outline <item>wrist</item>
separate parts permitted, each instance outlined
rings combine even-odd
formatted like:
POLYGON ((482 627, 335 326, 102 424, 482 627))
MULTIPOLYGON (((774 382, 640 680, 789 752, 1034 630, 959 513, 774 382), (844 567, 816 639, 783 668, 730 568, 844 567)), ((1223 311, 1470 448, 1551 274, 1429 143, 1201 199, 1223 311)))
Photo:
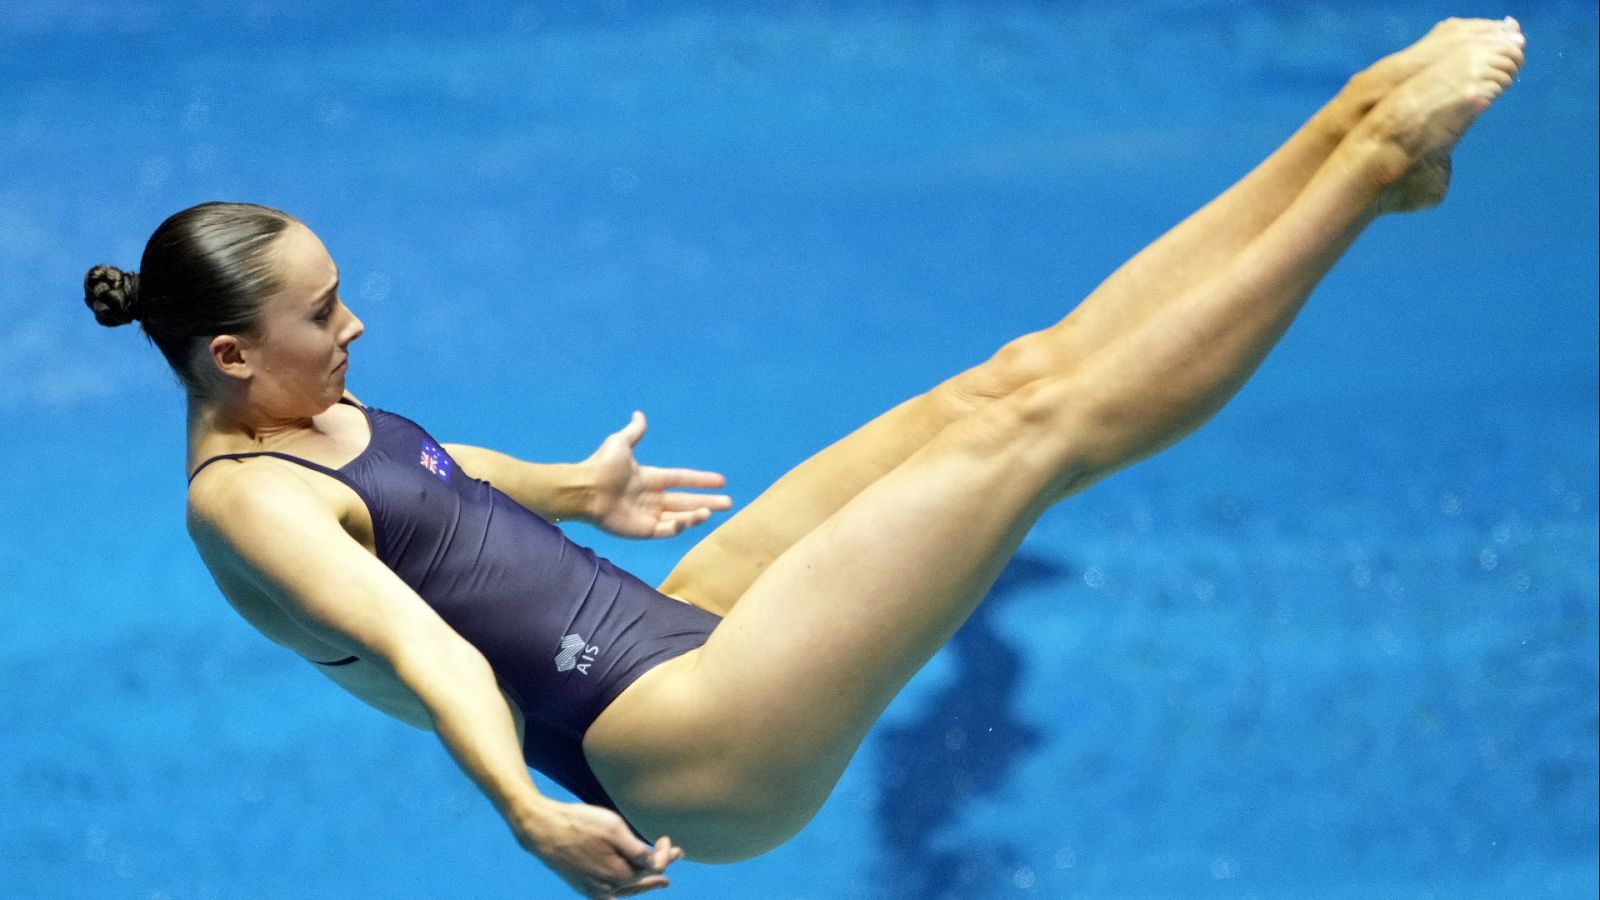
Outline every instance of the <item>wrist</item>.
POLYGON ((531 464, 528 496, 537 512, 554 522, 577 520, 587 522, 593 521, 592 511, 595 494, 595 479, 589 463, 571 463, 567 464, 531 464))
POLYGON ((547 844, 554 821, 553 813, 557 803, 542 795, 519 801, 514 807, 503 811, 503 816, 521 845, 532 852, 547 844))
POLYGON ((560 518, 591 523, 596 522, 599 517, 596 507, 597 499, 597 480, 594 466, 587 461, 565 465, 563 474, 562 507, 564 511, 560 518))

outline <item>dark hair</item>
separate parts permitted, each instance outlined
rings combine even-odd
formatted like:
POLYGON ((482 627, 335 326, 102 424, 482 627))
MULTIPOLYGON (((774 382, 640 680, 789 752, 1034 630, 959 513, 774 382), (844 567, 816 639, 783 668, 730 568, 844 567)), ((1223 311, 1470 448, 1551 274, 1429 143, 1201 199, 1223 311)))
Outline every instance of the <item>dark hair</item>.
POLYGON ((205 389, 198 373, 190 369, 197 341, 223 334, 256 334, 262 305, 280 284, 268 251, 273 243, 296 219, 279 210, 253 204, 209 202, 185 209, 163 221, 147 242, 137 274, 102 265, 89 269, 84 282, 85 301, 99 323, 110 328, 139 320, 147 337, 157 346, 187 387, 197 392, 205 389))

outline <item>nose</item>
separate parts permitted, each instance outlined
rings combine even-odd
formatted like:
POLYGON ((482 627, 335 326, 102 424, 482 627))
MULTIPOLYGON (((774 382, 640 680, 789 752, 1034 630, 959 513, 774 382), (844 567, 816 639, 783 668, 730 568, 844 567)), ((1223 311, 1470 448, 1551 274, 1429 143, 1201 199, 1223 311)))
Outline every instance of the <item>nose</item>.
POLYGON ((364 324, 352 311, 349 315, 349 321, 343 331, 341 345, 347 345, 361 336, 364 332, 364 324))

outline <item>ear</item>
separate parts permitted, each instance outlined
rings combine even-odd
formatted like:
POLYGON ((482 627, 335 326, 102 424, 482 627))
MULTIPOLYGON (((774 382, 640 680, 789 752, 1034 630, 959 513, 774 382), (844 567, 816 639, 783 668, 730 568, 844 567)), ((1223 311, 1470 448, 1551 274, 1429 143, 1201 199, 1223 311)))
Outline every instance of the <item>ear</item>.
POLYGON ((248 352, 251 348, 246 340, 236 335, 219 335, 213 337, 208 347, 208 356, 214 367, 226 377, 241 380, 248 380, 254 375, 254 368, 248 352))

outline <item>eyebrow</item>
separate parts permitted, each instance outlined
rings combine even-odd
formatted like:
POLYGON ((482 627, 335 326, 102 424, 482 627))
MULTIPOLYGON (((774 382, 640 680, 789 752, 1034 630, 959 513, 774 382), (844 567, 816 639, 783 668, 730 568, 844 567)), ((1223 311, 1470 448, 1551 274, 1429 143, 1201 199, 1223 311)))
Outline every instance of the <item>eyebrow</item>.
POLYGON ((315 302, 318 307, 323 306, 338 289, 340 285, 340 274, 336 266, 335 273, 335 279, 332 286, 318 296, 315 302))

